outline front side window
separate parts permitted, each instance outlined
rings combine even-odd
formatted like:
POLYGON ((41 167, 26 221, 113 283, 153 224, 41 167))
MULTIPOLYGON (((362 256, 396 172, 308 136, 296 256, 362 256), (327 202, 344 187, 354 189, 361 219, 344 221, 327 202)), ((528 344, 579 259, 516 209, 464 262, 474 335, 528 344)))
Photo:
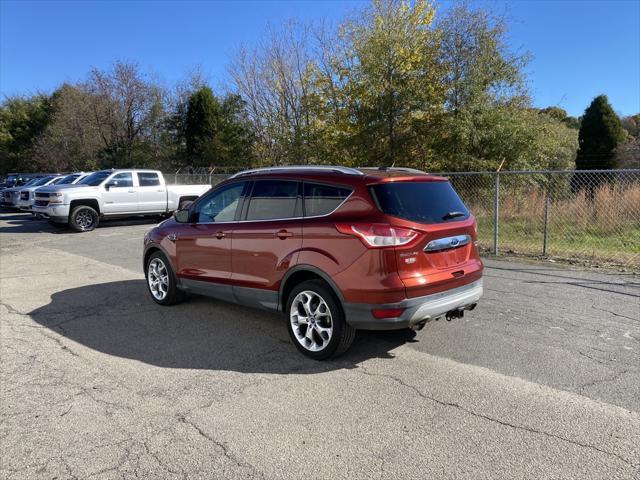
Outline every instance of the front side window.
POLYGON ((301 216, 300 208, 298 200, 298 181, 263 180, 265 181, 255 181, 247 213, 246 220, 268 220, 293 218, 301 216))
POLYGON ((160 180, 158 174, 153 172, 137 172, 140 187, 149 186, 160 186, 160 180))
POLYGON ((196 223, 208 223, 227 222, 234 221, 236 211, 246 182, 241 182, 226 186, 212 192, 196 204, 194 212, 194 218, 196 223))
POLYGON ((326 215, 334 211, 350 194, 351 190, 346 188, 330 186, 305 182, 304 187, 304 194, 305 216, 308 217, 326 215))
POLYGON ((115 187, 133 187, 133 178, 131 172, 124 172, 115 175, 108 182, 110 186, 115 187))

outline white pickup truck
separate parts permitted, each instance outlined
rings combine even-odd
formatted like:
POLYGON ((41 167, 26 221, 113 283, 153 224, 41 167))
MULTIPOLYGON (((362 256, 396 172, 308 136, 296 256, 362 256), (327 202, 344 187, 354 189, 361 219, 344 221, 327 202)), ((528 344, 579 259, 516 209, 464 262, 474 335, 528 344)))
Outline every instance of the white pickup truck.
POLYGON ((83 232, 94 230, 101 218, 162 215, 168 214, 183 207, 210 189, 212 185, 167 185, 161 172, 152 170, 122 169, 124 170, 104 170, 94 172, 75 184, 43 187, 36 190, 32 213, 57 224, 66 224, 76 231, 83 232))

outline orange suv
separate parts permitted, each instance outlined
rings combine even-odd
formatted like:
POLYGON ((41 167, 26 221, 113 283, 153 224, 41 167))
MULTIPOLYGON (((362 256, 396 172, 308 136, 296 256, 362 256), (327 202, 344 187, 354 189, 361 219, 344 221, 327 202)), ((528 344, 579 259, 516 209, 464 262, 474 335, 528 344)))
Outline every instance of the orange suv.
POLYGON ((154 301, 162 305, 170 305, 182 300, 188 291, 250 306, 284 312, 292 341, 303 354, 319 360, 340 354, 350 346, 358 329, 385 330, 409 328, 420 329, 428 319, 461 317, 464 311, 473 309, 483 294, 482 279, 483 265, 478 255, 476 222, 446 178, 406 168, 367 169, 321 166, 277 167, 249 170, 233 175, 145 235, 143 264, 149 291, 154 301))

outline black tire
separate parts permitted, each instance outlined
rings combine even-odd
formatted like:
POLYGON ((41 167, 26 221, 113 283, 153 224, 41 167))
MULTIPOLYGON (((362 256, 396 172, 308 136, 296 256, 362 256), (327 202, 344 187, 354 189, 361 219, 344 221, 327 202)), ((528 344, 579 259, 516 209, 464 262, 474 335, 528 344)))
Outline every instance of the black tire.
POLYGON ((171 264, 163 253, 157 250, 148 257, 145 267, 145 276, 147 287, 152 299, 157 303, 164 306, 168 306, 176 304, 184 300, 186 296, 185 292, 177 288, 177 281, 173 270, 171 264), (168 284, 166 287, 166 294, 162 299, 157 295, 157 291, 152 290, 152 273, 150 270, 155 261, 156 266, 158 261, 166 267, 168 284))
MULTIPOLYGON (((350 347, 355 338, 356 330, 346 322, 341 303, 331 288, 323 280, 308 280, 294 287, 287 300, 285 313, 287 318, 287 326, 292 342, 304 355, 315 360, 323 360, 341 355, 350 347), (331 338, 324 344, 320 350, 313 351, 304 345, 305 339, 299 340, 297 335, 302 335, 302 328, 295 333, 292 318, 292 307, 294 300, 303 292, 312 292, 323 300, 330 313, 332 330, 331 338)), ((316 331, 310 334, 316 340, 326 340, 316 331)), ((306 334, 308 326, 304 329, 306 334)), ((325 328, 328 324, 321 325, 325 328)))
POLYGON ((69 227, 78 232, 86 232, 94 230, 98 226, 99 220, 99 216, 96 210, 89 206, 85 205, 81 205, 72 209, 68 222, 69 227))

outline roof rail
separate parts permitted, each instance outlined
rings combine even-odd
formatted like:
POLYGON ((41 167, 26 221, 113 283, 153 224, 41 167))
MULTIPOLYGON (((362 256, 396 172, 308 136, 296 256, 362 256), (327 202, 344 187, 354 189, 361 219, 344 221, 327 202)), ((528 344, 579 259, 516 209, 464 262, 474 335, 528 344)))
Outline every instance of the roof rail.
POLYGON ((411 173, 416 173, 427 174, 427 172, 417 169, 405 167, 361 167, 362 170, 388 171, 397 171, 411 173))
POLYGON ((298 165, 294 166, 281 166, 257 168, 246 170, 233 174, 228 178, 234 178, 245 175, 256 173, 279 171, 312 171, 333 172, 351 175, 364 175, 362 172, 354 168, 340 166, 318 165, 298 165))

